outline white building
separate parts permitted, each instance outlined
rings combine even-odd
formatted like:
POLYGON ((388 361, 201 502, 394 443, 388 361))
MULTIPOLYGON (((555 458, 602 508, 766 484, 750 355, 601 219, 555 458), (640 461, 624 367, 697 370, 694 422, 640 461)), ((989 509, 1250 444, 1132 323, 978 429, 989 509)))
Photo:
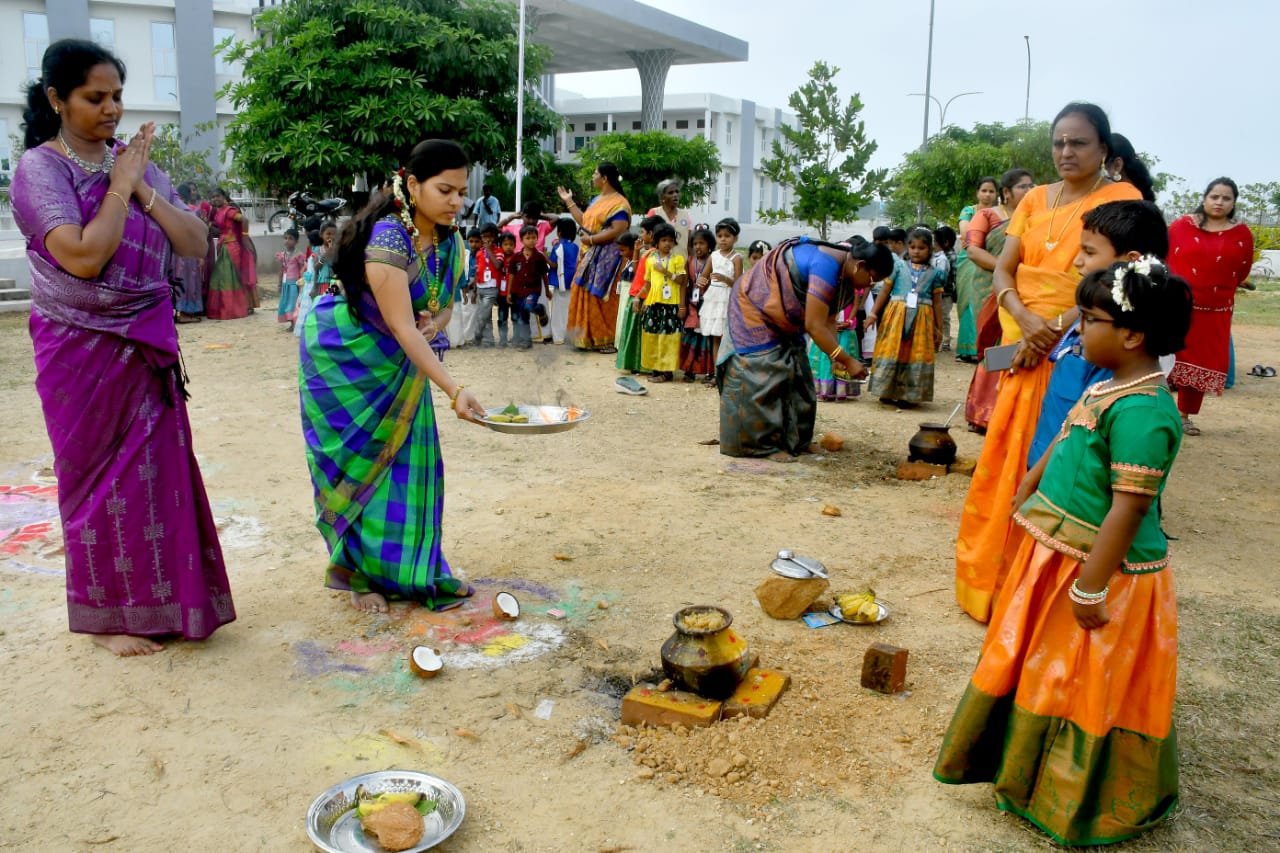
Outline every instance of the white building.
POLYGON ((11 174, 15 159, 10 136, 20 137, 27 82, 39 79, 41 58, 49 43, 63 38, 93 39, 112 50, 126 65, 125 117, 119 132, 130 135, 141 123, 175 124, 207 149, 218 150, 223 128, 233 115, 231 105, 215 95, 225 83, 239 78, 239 70, 214 57, 214 46, 228 37, 247 40, 253 36, 252 15, 262 4, 255 0, 0 0, 0 173, 11 174), (210 134, 200 134, 196 127, 213 121, 219 127, 210 134))
MULTIPOLYGON (((770 180, 761 169, 762 160, 771 158, 773 141, 780 138, 778 129, 780 125, 797 126, 796 116, 788 112, 714 94, 665 94, 662 110, 662 130, 687 140, 699 135, 716 144, 724 171, 708 199, 692 210, 695 219, 711 224, 729 215, 744 223, 754 222, 760 209, 788 208, 790 202, 789 191, 770 180)), ((567 122, 554 146, 559 160, 571 162, 588 139, 609 132, 639 132, 642 128, 640 96, 616 98, 585 98, 564 90, 558 90, 555 107, 567 122)), ((656 205, 656 187, 652 198, 632 200, 640 211, 656 205)))

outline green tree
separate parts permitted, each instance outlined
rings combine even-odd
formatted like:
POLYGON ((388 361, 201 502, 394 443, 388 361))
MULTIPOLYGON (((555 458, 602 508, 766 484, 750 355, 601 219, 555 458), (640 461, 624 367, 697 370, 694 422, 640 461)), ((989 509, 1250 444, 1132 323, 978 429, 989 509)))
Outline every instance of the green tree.
POLYGON ((985 176, 999 177, 1006 170, 1016 167, 1029 169, 1038 183, 1057 179, 1052 159, 1049 123, 1044 121, 1008 126, 999 123, 977 124, 971 130, 950 126, 931 138, 927 147, 909 153, 893 175, 887 198, 886 216, 893 222, 904 225, 917 221, 919 207, 923 204, 925 222, 955 223, 960 210, 974 201, 978 181, 985 176))
MULTIPOLYGON (((383 176, 404 160, 415 143, 432 136, 456 139, 475 162, 500 172, 514 165, 517 76, 517 12, 513 4, 489 0, 294 0, 263 12, 255 19, 259 35, 250 42, 228 41, 219 46, 226 60, 244 64, 244 79, 223 89, 239 112, 227 130, 225 142, 243 176, 276 193, 302 186, 317 192, 331 192, 349 185, 354 175, 383 176)), ((537 138, 553 133, 560 119, 532 97, 525 104, 525 134, 537 138)), ((537 79, 547 52, 534 44, 526 50, 526 79, 537 79)))
POLYGON ((556 191, 559 186, 570 188, 578 199, 585 198, 589 183, 582 185, 579 181, 580 164, 559 162, 553 154, 537 149, 530 152, 526 147, 525 172, 522 183, 522 202, 538 201, 546 212, 558 211, 564 206, 556 191))
POLYGON ((865 123, 858 117, 864 106, 857 92, 841 107, 839 94, 833 80, 840 69, 818 60, 810 69, 808 81, 791 94, 787 102, 798 118, 799 127, 779 126, 781 138, 772 142, 772 158, 761 161, 762 171, 780 186, 794 189, 794 201, 791 209, 762 209, 758 213, 765 222, 777 222, 794 219, 816 228, 823 239, 827 239, 831 224, 855 220, 859 210, 874 198, 883 187, 887 174, 885 170, 868 170, 868 163, 878 144, 866 136, 865 123))
POLYGON ((682 182, 681 204, 686 205, 705 199, 723 171, 716 146, 702 137, 685 140, 658 130, 638 133, 608 133, 591 138, 578 152, 579 164, 576 168, 578 187, 591 188, 590 176, 597 164, 603 161, 611 162, 618 168, 622 181, 624 194, 637 213, 657 204, 657 183, 668 178, 676 178, 682 182))
MULTIPOLYGON (((1039 184, 1058 180, 1052 156, 1050 122, 1040 121, 1009 126, 999 123, 977 124, 971 129, 948 127, 930 139, 927 148, 910 152, 893 174, 885 212, 890 221, 903 225, 916 222, 918 208, 923 204, 925 222, 955 223, 961 209, 973 203, 978 180, 985 176, 1000 177, 1003 172, 1014 167, 1029 169, 1039 184)), ((1154 192, 1158 195, 1178 177, 1157 170, 1158 157, 1139 151, 1138 155, 1151 172, 1154 192)))
MULTIPOLYGON (((179 126, 174 124, 163 124, 156 127, 151 150, 151 160, 168 175, 175 186, 187 182, 195 182, 207 191, 217 176, 208 163, 208 151, 190 148, 192 137, 183 137, 179 126)), ((198 125, 197 130, 203 132, 212 128, 212 123, 198 125)))

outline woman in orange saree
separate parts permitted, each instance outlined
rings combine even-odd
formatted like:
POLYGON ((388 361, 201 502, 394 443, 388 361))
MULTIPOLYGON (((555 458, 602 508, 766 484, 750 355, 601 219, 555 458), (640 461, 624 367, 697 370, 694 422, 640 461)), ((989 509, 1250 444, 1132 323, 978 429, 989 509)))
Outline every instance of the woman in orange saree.
POLYGON ((1057 115, 1052 127, 1053 158, 1061 181, 1032 189, 1018 207, 1008 225, 1006 241, 993 278, 1004 343, 1022 342, 1011 369, 1000 381, 997 400, 962 513, 956 548, 956 598, 963 610, 980 623, 988 622, 1012 554, 1006 553, 1014 528, 1007 509, 1026 470, 1026 460, 1052 367, 1045 357, 1075 319, 1074 295, 1079 276, 1072 264, 1080 246, 1083 214, 1103 203, 1142 197, 1131 184, 1108 182, 1101 168, 1109 155, 1110 126, 1105 112, 1094 104, 1070 103, 1057 115))
POLYGON ((578 349, 615 353, 614 340, 616 330, 617 312, 608 302, 612 295, 612 289, 623 261, 617 239, 631 227, 631 207, 622 193, 619 172, 611 162, 600 162, 592 175, 592 184, 600 192, 584 212, 577 206, 570 191, 561 186, 558 191, 569 212, 581 227, 582 251, 570 294, 566 341, 578 349))

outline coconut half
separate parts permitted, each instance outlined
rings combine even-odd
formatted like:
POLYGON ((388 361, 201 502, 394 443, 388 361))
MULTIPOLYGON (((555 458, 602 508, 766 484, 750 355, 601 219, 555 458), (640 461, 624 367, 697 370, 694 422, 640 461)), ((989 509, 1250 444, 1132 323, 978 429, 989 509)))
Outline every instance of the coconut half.
POLYGON ((520 606, 518 601, 515 596, 508 592, 499 592, 493 599, 492 609, 495 616, 500 619, 509 621, 517 619, 520 614, 520 606))
POLYGON ((438 675, 443 667, 443 660, 439 651, 425 646, 416 646, 409 656, 409 666, 412 672, 422 678, 432 678, 438 675))

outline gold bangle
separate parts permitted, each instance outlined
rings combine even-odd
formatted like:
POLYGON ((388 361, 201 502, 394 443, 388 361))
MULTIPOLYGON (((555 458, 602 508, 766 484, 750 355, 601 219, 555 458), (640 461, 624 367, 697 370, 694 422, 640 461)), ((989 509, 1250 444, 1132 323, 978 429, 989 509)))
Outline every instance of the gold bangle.
POLYGON ((143 207, 145 213, 149 214, 154 206, 157 195, 157 189, 153 187, 149 201, 143 207))
POLYGON ((450 397, 451 408, 456 414, 457 410, 457 398, 465 386, 460 383, 455 389, 454 393, 450 397))
POLYGON ((837 345, 828 355, 829 360, 834 362, 840 354, 843 354, 843 349, 841 345, 837 345))
POLYGON ((120 193, 113 191, 107 191, 106 196, 113 196, 117 198, 123 206, 127 218, 129 214, 129 207, 128 202, 120 193))
POLYGON ((1054 331, 1062 331, 1064 327, 1063 324, 1063 315, 1060 313, 1055 319, 1053 327, 1054 331))
POLYGON ((1005 296, 1013 291, 1014 287, 1006 287, 1000 291, 1000 292, 997 296, 997 306, 1004 309, 1003 300, 1005 296))

